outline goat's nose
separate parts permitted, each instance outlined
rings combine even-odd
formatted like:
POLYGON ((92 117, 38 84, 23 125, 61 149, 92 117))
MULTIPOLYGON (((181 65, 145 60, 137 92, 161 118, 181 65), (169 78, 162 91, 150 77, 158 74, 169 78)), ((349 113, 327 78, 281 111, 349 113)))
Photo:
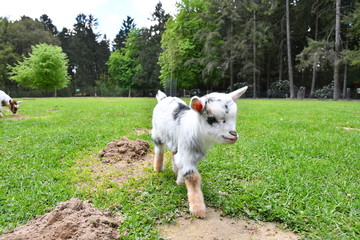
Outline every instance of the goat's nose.
POLYGON ((229 131, 229 133, 233 136, 237 137, 237 132, 235 131, 229 131))

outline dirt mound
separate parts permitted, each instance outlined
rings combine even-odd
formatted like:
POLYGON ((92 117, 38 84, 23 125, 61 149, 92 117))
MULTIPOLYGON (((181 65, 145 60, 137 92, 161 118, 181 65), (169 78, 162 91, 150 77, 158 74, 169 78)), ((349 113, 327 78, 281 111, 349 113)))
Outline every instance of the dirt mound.
POLYGON ((110 213, 101 211, 92 207, 92 205, 75 198, 58 204, 56 208, 51 212, 41 216, 38 216, 27 224, 6 232, 0 236, 0 240, 22 240, 29 239, 38 240, 42 239, 53 240, 71 239, 82 240, 96 240, 100 239, 113 240, 120 238, 120 233, 118 227, 120 220, 115 219, 110 213))
MULTIPOLYGON (((125 137, 123 137, 119 140, 115 140, 107 144, 106 148, 102 149, 97 157, 85 159, 78 162, 77 168, 81 169, 85 172, 89 172, 91 179, 90 181, 84 182, 77 184, 81 188, 94 186, 109 181, 120 186, 132 178, 146 177, 149 173, 148 168, 150 168, 152 164, 153 154, 149 153, 149 143, 139 139, 132 141, 125 137)), ((109 189, 112 188, 112 184, 108 184, 109 189)), ((95 191, 97 189, 91 188, 95 191)))
POLYGON ((200 219, 192 218, 187 214, 177 219, 176 223, 168 224, 164 225, 160 232, 160 236, 174 240, 182 240, 184 239, 201 240, 207 239, 212 240, 286 240, 295 240, 300 239, 300 236, 292 232, 284 230, 276 226, 276 223, 262 222, 256 222, 252 220, 238 220, 220 216, 220 211, 216 211, 211 208, 207 208, 207 214, 205 219, 200 219))
POLYGON ((140 160, 149 150, 149 145, 146 141, 138 139, 134 141, 130 141, 127 137, 123 137, 119 140, 113 140, 112 142, 108 143, 106 148, 102 149, 99 153, 99 157, 103 159, 103 162, 116 162, 120 161, 131 162, 140 160))

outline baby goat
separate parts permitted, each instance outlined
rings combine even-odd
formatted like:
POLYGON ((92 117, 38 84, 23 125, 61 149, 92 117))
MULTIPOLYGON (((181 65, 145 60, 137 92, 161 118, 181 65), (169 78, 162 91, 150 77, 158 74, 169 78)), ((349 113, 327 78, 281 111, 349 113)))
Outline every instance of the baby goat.
POLYGON ((10 108, 11 112, 16 113, 19 107, 19 105, 23 102, 21 101, 16 101, 12 99, 11 98, 10 96, 5 93, 5 92, 0 90, 0 117, 3 117, 2 110, 2 106, 6 106, 10 108))
POLYGON ((173 155, 173 170, 177 175, 176 184, 181 185, 185 182, 187 188, 190 212, 201 219, 205 216, 205 207, 203 195, 200 187, 201 183, 201 177, 197 169, 198 162, 205 157, 206 152, 214 143, 231 144, 236 142, 238 138, 236 130, 236 122, 237 106, 235 102, 246 91, 247 86, 227 94, 223 93, 213 93, 200 97, 195 96, 191 99, 189 108, 181 99, 174 97, 167 97, 164 93, 159 90, 156 96, 158 103, 153 110, 152 127, 152 137, 155 147, 154 170, 159 172, 163 170, 164 165, 163 161, 164 149, 165 145, 169 148, 173 155))

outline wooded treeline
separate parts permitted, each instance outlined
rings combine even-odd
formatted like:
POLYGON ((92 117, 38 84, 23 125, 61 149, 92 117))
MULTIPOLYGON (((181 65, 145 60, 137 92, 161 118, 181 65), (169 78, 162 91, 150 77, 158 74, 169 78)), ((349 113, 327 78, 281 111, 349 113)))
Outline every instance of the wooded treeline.
POLYGON ((247 97, 292 97, 300 96, 337 99, 346 96, 349 87, 353 97, 360 96, 355 90, 360 87, 360 3, 356 0, 246 0, 242 1, 230 0, 181 0, 177 6, 178 10, 176 16, 171 16, 164 11, 160 2, 156 5, 152 15, 153 25, 148 28, 137 28, 135 19, 128 16, 115 39, 111 40, 95 32, 98 21, 94 16, 81 14, 76 17, 73 29, 63 29, 59 31, 52 23, 50 17, 45 14, 35 20, 25 16, 16 21, 10 21, 6 18, 0 18, 0 88, 19 93, 20 89, 9 77, 9 66, 13 66, 29 54, 33 45, 44 43, 60 46, 68 58, 68 73, 70 77, 70 83, 67 88, 59 92, 60 96, 86 95, 121 96, 125 95, 140 96, 152 96, 158 88, 164 88, 174 94, 190 93, 197 88, 203 93, 207 91, 230 91, 244 85, 251 86, 247 93, 247 97))

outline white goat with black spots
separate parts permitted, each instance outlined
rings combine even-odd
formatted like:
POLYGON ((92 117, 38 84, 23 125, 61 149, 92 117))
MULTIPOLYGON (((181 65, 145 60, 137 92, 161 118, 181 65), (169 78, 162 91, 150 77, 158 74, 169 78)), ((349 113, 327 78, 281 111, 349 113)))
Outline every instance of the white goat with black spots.
POLYGON ((14 100, 8 95, 3 91, 0 90, 0 117, 3 117, 2 110, 2 106, 6 106, 10 108, 11 112, 14 114, 16 113, 19 107, 19 105, 23 102, 21 101, 16 101, 14 100))
POLYGON ((173 169, 177 176, 176 184, 181 185, 185 182, 187 188, 190 212, 200 218, 204 218, 206 208, 204 202, 203 194, 201 190, 201 178, 197 168, 198 162, 205 157, 207 151, 214 143, 231 144, 236 142, 238 138, 236 130, 236 125, 237 105, 235 102, 246 91, 247 86, 227 94, 223 93, 211 93, 200 98, 196 96, 191 99, 189 108, 185 102, 178 98, 174 97, 168 97, 159 90, 156 97, 158 102, 153 111, 152 126, 152 137, 155 147, 154 170, 159 172, 163 170, 164 165, 163 160, 165 145, 169 148, 173 155, 173 169))

